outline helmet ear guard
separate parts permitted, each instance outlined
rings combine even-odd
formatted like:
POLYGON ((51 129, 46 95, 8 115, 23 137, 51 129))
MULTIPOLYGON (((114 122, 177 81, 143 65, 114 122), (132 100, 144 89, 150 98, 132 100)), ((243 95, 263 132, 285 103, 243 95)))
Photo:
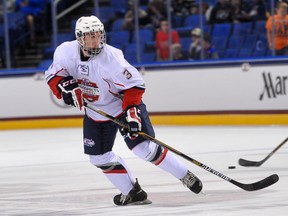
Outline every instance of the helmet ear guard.
POLYGON ((92 57, 100 53, 104 47, 106 43, 106 34, 104 28, 104 26, 100 20, 95 16, 83 16, 78 19, 76 23, 75 31, 75 35, 78 42, 82 50, 86 56, 92 57), (89 33, 90 34, 94 32, 95 33, 100 33, 100 42, 98 46, 93 48, 88 46, 85 43, 85 35, 89 33))

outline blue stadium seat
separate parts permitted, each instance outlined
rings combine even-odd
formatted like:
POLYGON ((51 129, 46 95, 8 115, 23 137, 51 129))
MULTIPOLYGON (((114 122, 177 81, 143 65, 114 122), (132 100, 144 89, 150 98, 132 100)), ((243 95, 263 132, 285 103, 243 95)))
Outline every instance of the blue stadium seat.
POLYGON ((212 33, 213 38, 215 36, 230 36, 232 29, 232 25, 234 24, 229 23, 225 23, 219 24, 221 23, 217 24, 219 23, 215 24, 214 25, 213 30, 212 33))
POLYGON ((4 39, 4 24, 0 23, 0 37, 3 37, 4 39))
POLYGON ((202 24, 205 25, 206 23, 206 19, 205 15, 201 15, 195 14, 194 15, 190 15, 185 17, 183 23, 184 21, 183 25, 185 26, 198 27, 200 26, 200 22, 202 18, 202 24))
MULTIPOLYGON (((174 29, 178 32, 178 33, 181 38, 184 37, 191 37, 191 32, 194 28, 195 27, 191 27, 187 26, 189 27, 179 27, 174 29)), ((209 34, 209 35, 211 34, 212 26, 210 25, 205 25, 204 27, 203 25, 204 32, 209 34)))
POLYGON ((225 36, 218 36, 212 37, 212 43, 215 47, 217 51, 225 50, 227 45, 228 37, 224 35, 225 36))
MULTIPOLYGON (((132 54, 136 55, 137 51, 137 44, 135 43, 132 43, 128 44, 125 46, 124 53, 127 54, 132 54)), ((140 53, 142 53, 144 50, 144 46, 143 44, 139 44, 140 53)))
POLYGON ((242 48, 239 50, 238 57, 242 58, 251 57, 252 55, 253 48, 242 48))
POLYGON ((257 35, 253 34, 249 35, 246 36, 242 47, 245 48, 255 48, 257 40, 257 35))
POLYGON ((254 24, 253 30, 252 33, 257 35, 262 33, 265 32, 266 32, 266 26, 265 28, 266 24, 266 21, 264 20, 259 20, 258 22, 257 20, 254 24))
MULTIPOLYGON (((131 44, 127 44, 124 49, 124 56, 128 62, 132 63, 136 63, 137 61, 137 44, 135 43, 129 43, 131 44)), ((143 44, 139 44, 139 47, 140 57, 143 55, 144 51, 144 46, 143 44)))
POLYGON ((128 0, 110 0, 110 4, 111 8, 113 8, 115 12, 116 13, 124 15, 127 11, 129 7, 128 0))
POLYGON ((233 24, 233 28, 232 35, 245 35, 243 36, 251 34, 253 25, 253 22, 244 22, 242 23, 237 23, 233 24))
POLYGON ((181 38, 180 41, 181 42, 182 52, 187 53, 188 53, 190 45, 192 42, 191 37, 184 37, 186 38, 181 38))
POLYGON ((234 58, 238 57, 239 49, 235 48, 237 49, 234 48, 232 49, 226 49, 224 56, 226 58, 234 58))
POLYGON ((174 29, 177 31, 177 32, 179 36, 179 37, 183 38, 181 37, 187 37, 191 36, 191 30, 194 28, 188 27, 178 27, 174 29))
POLYGON ((113 22, 111 27, 111 31, 118 31, 122 30, 122 26, 123 24, 124 18, 119 18, 117 19, 113 22))
POLYGON ((268 46, 268 41, 267 36, 265 32, 263 33, 262 31, 262 34, 260 34, 256 43, 256 47, 260 48, 258 47, 267 48, 268 46))
POLYGON ((271 49, 267 48, 266 51, 265 56, 273 56, 273 53, 271 49))
POLYGON ((258 49, 256 48, 253 52, 252 56, 255 57, 261 57, 266 56, 266 49, 258 49))
POLYGON ((156 53, 155 52, 153 53, 142 53, 141 58, 141 62, 152 62, 156 61, 156 53))
POLYGON ((148 41, 146 42, 145 43, 144 50, 147 54, 147 52, 151 53, 149 52, 155 52, 156 48, 156 42, 154 41, 148 41))
POLYGON ((237 36, 232 35, 231 37, 230 35, 230 39, 229 37, 227 48, 230 49, 238 48, 238 49, 242 47, 245 37, 244 36, 240 36, 236 35, 237 36))
POLYGON ((217 50, 217 51, 219 58, 225 58, 225 50, 217 50))
POLYGON ((216 4, 218 0, 204 0, 206 1, 200 0, 202 1, 198 0, 196 0, 194 1, 198 4, 203 2, 207 3, 212 6, 216 6, 214 5, 216 4))
POLYGON ((124 45, 128 44, 130 40, 130 32, 126 30, 123 30, 119 31, 117 33, 111 34, 111 36, 109 40, 109 44, 113 45, 111 46, 116 46, 121 44, 124 45))
MULTIPOLYGON (((106 7, 99 7, 98 10, 99 14, 98 16, 101 21, 105 24, 107 21, 115 16, 115 13, 113 8, 109 6, 104 6, 106 7)), ((96 13, 97 9, 95 8, 93 8, 93 15, 97 15, 96 13)))
POLYGON ((135 63, 139 62, 138 61, 137 59, 137 55, 132 53, 124 53, 124 56, 127 61, 132 64, 135 63))
POLYGON ((172 17, 172 21, 173 25, 172 23, 173 28, 182 27, 183 25, 183 17, 182 16, 174 15, 172 17))
POLYGON ((123 44, 118 44, 120 43, 116 44, 108 44, 114 47, 115 48, 119 49, 123 51, 125 49, 125 45, 123 44))
MULTIPOLYGON (((139 35, 140 43, 150 42, 154 40, 154 34, 153 30, 145 28, 146 29, 140 29, 139 31, 139 35)), ((134 31, 133 34, 132 39, 132 43, 135 43, 136 41, 136 31, 134 31)))
POLYGON ((210 36, 212 32, 212 25, 205 25, 203 28, 205 33, 209 34, 210 36))

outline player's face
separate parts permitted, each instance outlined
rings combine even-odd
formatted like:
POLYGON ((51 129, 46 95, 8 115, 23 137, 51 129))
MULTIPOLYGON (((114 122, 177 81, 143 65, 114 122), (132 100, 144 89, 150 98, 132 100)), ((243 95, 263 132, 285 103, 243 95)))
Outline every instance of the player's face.
POLYGON ((91 33, 86 33, 84 37, 85 50, 86 49, 94 49, 99 48, 99 45, 101 41, 101 33, 99 32, 89 32, 91 33))

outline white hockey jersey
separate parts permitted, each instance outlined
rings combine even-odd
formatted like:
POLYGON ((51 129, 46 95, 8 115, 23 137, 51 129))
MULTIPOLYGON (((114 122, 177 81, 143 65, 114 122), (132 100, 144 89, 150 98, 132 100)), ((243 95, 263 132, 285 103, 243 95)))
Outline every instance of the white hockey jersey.
MULTIPOLYGON (((106 44, 100 54, 97 55, 87 61, 81 61, 80 54, 80 48, 77 41, 75 41, 65 42, 58 46, 55 51, 52 64, 45 73, 46 80, 47 82, 55 76, 71 76, 78 80, 78 83, 82 90, 85 101, 91 105, 96 109, 99 109, 115 117, 122 113, 122 100, 114 96, 122 91, 136 86, 140 88, 145 88, 144 80, 138 70, 127 62, 124 57, 122 51, 106 44)), ((88 109, 85 110, 88 116, 97 121, 107 121, 107 119, 99 114, 88 109)))

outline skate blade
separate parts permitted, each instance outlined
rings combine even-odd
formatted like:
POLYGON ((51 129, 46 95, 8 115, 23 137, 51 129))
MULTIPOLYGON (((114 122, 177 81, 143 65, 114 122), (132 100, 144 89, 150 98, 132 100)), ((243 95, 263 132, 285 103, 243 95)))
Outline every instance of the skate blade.
POLYGON ((142 205, 153 204, 151 203, 153 202, 148 199, 147 199, 143 201, 139 201, 128 204, 129 205, 142 205))

